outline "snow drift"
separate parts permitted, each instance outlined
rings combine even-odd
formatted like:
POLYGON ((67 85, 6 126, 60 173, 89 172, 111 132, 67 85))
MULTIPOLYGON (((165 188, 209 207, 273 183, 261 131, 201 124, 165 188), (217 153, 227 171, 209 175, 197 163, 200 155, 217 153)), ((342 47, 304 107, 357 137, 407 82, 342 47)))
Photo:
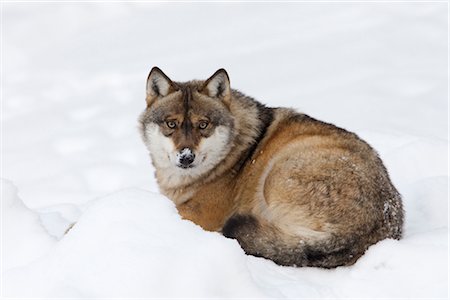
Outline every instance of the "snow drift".
POLYGON ((446 276, 446 228, 437 228, 414 234, 401 241, 386 240, 374 245, 353 267, 341 267, 334 270, 281 267, 268 260, 246 256, 235 240, 227 239, 218 233, 207 232, 189 221, 181 220, 173 204, 163 196, 138 189, 123 190, 91 202, 72 229, 59 242, 48 237, 39 223, 37 215, 28 210, 20 201, 13 186, 5 180, 3 197, 8 201, 3 213, 8 217, 3 225, 6 229, 6 257, 11 264, 4 269, 4 296, 39 298, 57 297, 87 298, 102 297, 134 298, 157 297, 218 298, 237 297, 363 297, 368 294, 374 297, 438 297, 445 294, 446 276), (23 242, 14 244, 14 238, 23 242))

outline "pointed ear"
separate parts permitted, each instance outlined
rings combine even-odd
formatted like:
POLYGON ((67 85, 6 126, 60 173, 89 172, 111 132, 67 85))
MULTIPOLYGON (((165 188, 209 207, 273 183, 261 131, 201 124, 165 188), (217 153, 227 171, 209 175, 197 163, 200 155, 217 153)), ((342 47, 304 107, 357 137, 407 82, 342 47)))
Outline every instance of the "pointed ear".
POLYGON ((224 69, 220 69, 214 73, 210 78, 206 80, 202 88, 202 92, 207 95, 214 98, 220 98, 224 100, 229 100, 231 93, 229 77, 227 73, 224 69))
POLYGON ((147 81, 147 85, 146 89, 147 95, 147 102, 149 103, 158 97, 163 97, 179 89, 178 88, 175 83, 172 82, 169 77, 162 72, 158 67, 153 67, 148 76, 147 81))

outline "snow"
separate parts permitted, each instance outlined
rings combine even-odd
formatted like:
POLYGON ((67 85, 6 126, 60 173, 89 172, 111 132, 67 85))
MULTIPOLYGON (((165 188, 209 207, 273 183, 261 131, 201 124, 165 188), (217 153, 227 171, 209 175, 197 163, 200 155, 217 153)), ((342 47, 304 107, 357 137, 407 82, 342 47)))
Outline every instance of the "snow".
POLYGON ((2 180, 1 184, 2 188, 2 225, 5 229, 2 233, 2 271, 27 265, 46 253, 50 250, 56 241, 50 237, 40 223, 38 214, 27 208, 18 197, 16 188, 10 182, 2 180))
POLYGON ((226 239, 218 233, 205 232, 198 226, 181 220, 178 215, 174 206, 165 197, 139 189, 126 189, 92 202, 66 237, 60 240, 52 249, 33 264, 19 269, 10 270, 7 274, 5 282, 5 294, 26 297, 144 297, 202 297, 216 295, 223 297, 238 296, 263 296, 254 282, 246 266, 246 258, 236 241, 226 239), (23 278, 30 278, 27 290, 23 289, 23 278))
POLYGON ((339 298, 448 297, 448 41, 447 3, 335 3, 3 3, 2 54, 2 254, 2 297, 78 298, 115 297, 216 297, 339 298), (280 267, 267 260, 245 255, 236 241, 205 231, 188 221, 181 220, 170 200, 159 194, 148 154, 137 130, 137 117, 145 107, 145 79, 154 64, 175 80, 206 79, 222 66, 229 73, 232 86, 271 106, 288 106, 355 132, 377 149, 403 199, 406 212, 405 235, 401 241, 386 240, 372 246, 354 266, 334 269, 280 267), (74 222, 78 223, 67 233, 63 234, 74 222))

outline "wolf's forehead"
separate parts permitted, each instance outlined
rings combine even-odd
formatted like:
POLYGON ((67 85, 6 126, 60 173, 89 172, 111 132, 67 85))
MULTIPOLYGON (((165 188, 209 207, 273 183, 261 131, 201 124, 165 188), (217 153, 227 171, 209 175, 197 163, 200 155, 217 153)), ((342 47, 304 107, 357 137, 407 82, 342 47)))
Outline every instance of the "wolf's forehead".
POLYGON ((220 100, 207 97, 198 92, 197 81, 194 86, 190 83, 176 83, 180 88, 179 90, 155 102, 147 112, 146 115, 148 116, 147 121, 159 123, 163 123, 169 118, 173 118, 181 121, 188 119, 195 122, 200 119, 206 118, 210 121, 217 125, 222 125, 233 126, 233 118, 230 112, 220 100))
POLYGON ((185 115, 192 114, 210 114, 215 112, 213 111, 218 109, 217 105, 213 105, 216 103, 209 103, 203 99, 200 99, 194 95, 189 91, 178 91, 173 95, 161 100, 155 104, 152 108, 152 114, 157 116, 161 116, 169 114, 181 114, 185 115))

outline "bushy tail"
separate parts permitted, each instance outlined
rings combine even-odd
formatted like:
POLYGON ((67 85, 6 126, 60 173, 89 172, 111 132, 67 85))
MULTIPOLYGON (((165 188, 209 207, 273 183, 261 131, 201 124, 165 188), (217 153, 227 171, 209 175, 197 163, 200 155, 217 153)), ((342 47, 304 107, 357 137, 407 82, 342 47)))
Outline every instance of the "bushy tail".
POLYGON ((275 226, 251 215, 233 215, 223 227, 222 232, 225 237, 236 239, 247 254, 269 259, 280 265, 289 266, 309 266, 327 268, 333 268, 339 266, 352 264, 363 254, 366 249, 361 246, 361 242, 342 239, 334 236, 329 236, 326 240, 314 241, 304 239, 300 236, 293 235, 283 232, 275 226))

